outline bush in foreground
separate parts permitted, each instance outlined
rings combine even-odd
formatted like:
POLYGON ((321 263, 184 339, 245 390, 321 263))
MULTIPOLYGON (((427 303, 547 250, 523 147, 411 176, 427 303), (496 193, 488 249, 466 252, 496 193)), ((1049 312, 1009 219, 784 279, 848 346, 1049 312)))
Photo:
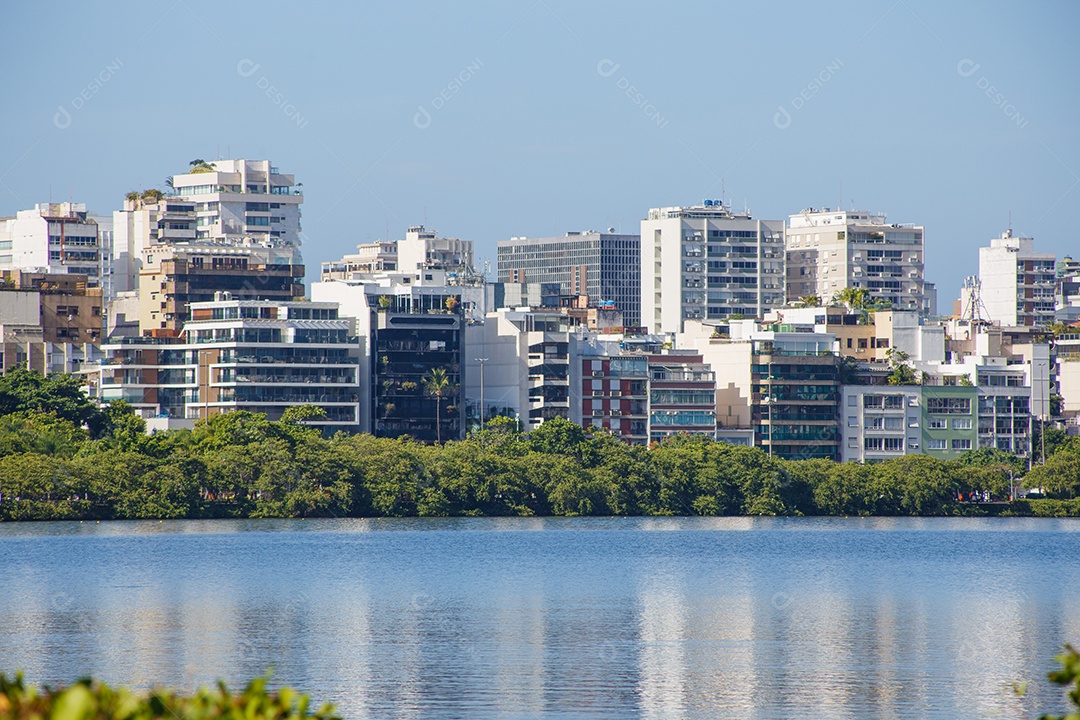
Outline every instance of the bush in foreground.
POLYGON ((194 720, 340 720, 331 705, 325 705, 310 713, 308 696, 286 687, 273 692, 266 689, 267 677, 254 679, 241 693, 233 693, 221 682, 213 689, 201 688, 189 697, 168 690, 157 689, 141 694, 85 679, 63 689, 26 687, 21 674, 10 680, 0 673, 0 718, 5 720, 150 720, 155 718, 194 720))

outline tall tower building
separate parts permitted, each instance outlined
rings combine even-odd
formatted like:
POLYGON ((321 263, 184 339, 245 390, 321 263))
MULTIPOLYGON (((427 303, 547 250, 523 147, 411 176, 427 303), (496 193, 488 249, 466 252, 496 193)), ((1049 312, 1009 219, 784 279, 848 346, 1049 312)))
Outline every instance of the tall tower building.
POLYGON ((701 206, 653 208, 641 222, 641 322, 653 333, 682 332, 684 320, 721 319, 736 317, 760 318, 770 309, 784 305, 784 221, 754 220, 748 212, 734 212, 720 201, 706 200, 701 206))
POLYGON ((1053 324, 1055 315, 1056 259, 1054 253, 1039 253, 1034 250, 1032 238, 1014 237, 1011 230, 1006 230, 1001 237, 992 239, 990 246, 979 249, 979 275, 982 287, 982 300, 990 320, 1004 326, 1040 326, 1053 324))
POLYGON ((887 224, 885 214, 876 215, 865 212, 811 208, 790 216, 786 231, 787 299, 792 302, 806 296, 817 296, 825 303, 847 287, 867 289, 874 300, 888 301, 896 309, 927 310, 924 276, 924 227, 912 225, 887 224))
POLYGON ((505 283, 559 283, 562 295, 586 295, 596 302, 613 302, 622 312, 626 326, 641 325, 640 302, 640 239, 639 235, 617 234, 613 229, 606 232, 588 231, 567 233, 564 237, 535 238, 517 237, 497 242, 498 282, 505 283))

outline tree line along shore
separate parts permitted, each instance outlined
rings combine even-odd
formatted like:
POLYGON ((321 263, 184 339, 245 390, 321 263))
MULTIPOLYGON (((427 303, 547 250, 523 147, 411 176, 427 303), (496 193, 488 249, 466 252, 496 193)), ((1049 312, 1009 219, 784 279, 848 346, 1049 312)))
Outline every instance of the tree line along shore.
POLYGON ((1045 461, 1030 469, 1016 457, 997 450, 976 450, 949 462, 918 454, 866 465, 817 459, 780 461, 759 449, 722 444, 699 436, 676 436, 648 447, 626 445, 605 432, 588 433, 569 421, 554 419, 525 435, 513 419, 497 418, 463 441, 440 445, 340 433, 327 437, 306 422, 318 416, 318 407, 293 407, 279 422, 246 411, 217 415, 189 430, 145 435, 145 422, 121 402, 100 408, 82 395, 77 378, 14 370, 0 377, 0 521, 279 517, 669 515, 778 515, 899 516, 979 515, 1080 516, 1080 440, 1048 429, 1045 461), (1010 500, 1016 488, 1040 488, 1046 498, 1010 500))

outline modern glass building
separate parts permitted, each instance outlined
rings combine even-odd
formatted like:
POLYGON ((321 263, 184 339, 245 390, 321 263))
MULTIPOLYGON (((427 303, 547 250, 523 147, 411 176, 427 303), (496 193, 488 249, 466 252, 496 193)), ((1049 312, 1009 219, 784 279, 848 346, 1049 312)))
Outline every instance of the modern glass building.
POLYGON ((568 232, 564 237, 535 238, 517 237, 499 242, 497 251, 498 281, 504 283, 559 283, 562 295, 588 295, 592 302, 613 302, 622 313, 626 326, 637 326, 641 324, 640 301, 640 239, 639 235, 619 234, 609 231, 568 232))

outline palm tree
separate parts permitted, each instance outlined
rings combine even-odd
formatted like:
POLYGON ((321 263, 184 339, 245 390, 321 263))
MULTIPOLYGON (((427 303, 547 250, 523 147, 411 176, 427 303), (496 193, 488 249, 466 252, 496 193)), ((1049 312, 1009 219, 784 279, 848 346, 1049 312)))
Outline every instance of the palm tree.
POLYGON ((806 295, 801 297, 796 301, 796 305, 800 307, 820 307, 822 303, 820 296, 811 294, 813 295, 806 295))
POLYGON ((451 384, 449 376, 445 368, 433 368, 422 379, 426 393, 436 398, 437 407, 436 418, 437 443, 441 445, 441 401, 445 394, 449 393, 451 389, 451 384))
POLYGON ((842 304, 853 310, 862 310, 872 303, 872 299, 868 290, 864 288, 860 288, 846 287, 838 292, 833 298, 833 302, 842 304))

